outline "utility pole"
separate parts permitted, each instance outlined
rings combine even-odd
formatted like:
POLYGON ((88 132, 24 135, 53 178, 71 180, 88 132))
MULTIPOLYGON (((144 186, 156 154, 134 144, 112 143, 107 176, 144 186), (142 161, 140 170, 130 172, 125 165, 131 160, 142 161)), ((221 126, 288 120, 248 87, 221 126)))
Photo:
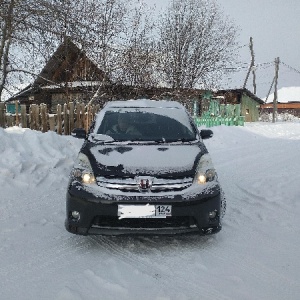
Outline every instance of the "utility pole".
POLYGON ((253 39, 254 38, 250 37, 250 44, 249 44, 251 55, 251 62, 244 82, 243 88, 246 88, 246 85, 249 78, 250 73, 252 70, 253 78, 253 93, 256 94, 256 82, 255 65, 255 59, 253 45, 253 39))
POLYGON ((273 109, 273 111, 272 122, 275 123, 277 118, 277 101, 278 103, 277 90, 278 80, 279 66, 280 60, 278 56, 275 60, 275 75, 274 80, 275 84, 274 89, 273 109))
POLYGON ((266 98, 265 103, 266 103, 270 94, 274 84, 275 78, 276 77, 274 77, 269 90, 266 98))

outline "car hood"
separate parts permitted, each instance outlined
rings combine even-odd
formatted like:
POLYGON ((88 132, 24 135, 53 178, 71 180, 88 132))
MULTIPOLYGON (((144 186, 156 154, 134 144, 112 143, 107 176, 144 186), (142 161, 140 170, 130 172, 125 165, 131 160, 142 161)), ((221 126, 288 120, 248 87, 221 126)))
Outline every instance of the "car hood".
POLYGON ((203 145, 195 144, 170 144, 168 145, 94 145, 87 149, 88 155, 94 172, 96 176, 134 176, 138 175, 167 176, 171 177, 176 176, 194 176, 198 162, 201 156, 207 151, 203 145))

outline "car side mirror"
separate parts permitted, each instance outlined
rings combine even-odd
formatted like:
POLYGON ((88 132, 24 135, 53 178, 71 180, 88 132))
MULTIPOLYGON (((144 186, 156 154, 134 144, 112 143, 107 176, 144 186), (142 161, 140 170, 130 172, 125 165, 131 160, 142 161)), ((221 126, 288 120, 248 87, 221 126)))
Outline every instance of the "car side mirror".
POLYGON ((200 131, 200 135, 202 139, 207 139, 212 137, 213 135, 213 131, 209 129, 204 129, 200 131))
POLYGON ((74 137, 81 139, 85 139, 86 137, 86 133, 85 129, 81 128, 76 128, 72 130, 71 135, 74 137))

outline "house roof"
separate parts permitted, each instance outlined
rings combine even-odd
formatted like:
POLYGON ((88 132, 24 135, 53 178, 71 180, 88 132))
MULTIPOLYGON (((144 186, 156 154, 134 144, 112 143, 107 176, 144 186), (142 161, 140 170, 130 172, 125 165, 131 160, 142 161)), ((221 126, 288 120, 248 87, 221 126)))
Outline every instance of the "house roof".
MULTIPOLYGON (((279 89, 277 93, 277 99, 278 103, 300 103, 300 87, 284 87, 280 89, 279 89)), ((272 103, 274 98, 275 97, 271 96, 267 98, 269 99, 263 99, 267 102, 265 103, 272 103)))
POLYGON ((95 62, 88 58, 84 51, 79 48, 76 44, 71 41, 68 37, 58 48, 46 64, 39 75, 35 80, 33 85, 43 85, 51 83, 63 83, 72 81, 80 79, 82 81, 88 80, 85 78, 79 78, 85 75, 99 80, 104 78, 105 76, 104 72, 102 72, 95 62), (81 64, 88 62, 92 74, 79 74, 77 69, 83 65, 81 64))
POLYGON ((14 100, 18 98, 23 98, 37 93, 43 89, 53 90, 67 87, 75 89, 86 88, 96 86, 101 84, 104 78, 109 81, 106 75, 93 60, 88 57, 83 50, 68 38, 57 48, 33 83, 29 85, 9 99, 8 101, 14 100))
POLYGON ((243 95, 244 94, 251 98, 260 104, 264 104, 264 101, 251 92, 247 89, 246 88, 242 88, 240 89, 233 89, 219 90, 215 93, 218 94, 225 94, 229 92, 236 93, 234 94, 239 94, 243 95))

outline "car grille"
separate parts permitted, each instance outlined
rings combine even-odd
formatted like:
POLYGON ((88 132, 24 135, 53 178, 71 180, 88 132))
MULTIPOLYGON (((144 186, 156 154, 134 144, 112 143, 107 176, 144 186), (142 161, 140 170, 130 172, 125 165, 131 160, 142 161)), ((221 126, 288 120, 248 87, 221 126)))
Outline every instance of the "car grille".
POLYGON ((99 186, 114 190, 119 190, 125 192, 151 192, 156 193, 154 192, 171 191, 179 191, 187 188, 191 186, 194 178, 167 179, 163 178, 153 178, 150 187, 145 189, 141 189, 139 182, 136 178, 119 178, 97 177, 97 183, 99 186))
POLYGON ((93 221, 93 226, 104 228, 136 228, 151 229, 174 228, 190 228, 196 225, 195 221, 193 217, 183 216, 171 217, 163 219, 140 218, 128 219, 119 219, 118 217, 108 216, 96 216, 93 221))

